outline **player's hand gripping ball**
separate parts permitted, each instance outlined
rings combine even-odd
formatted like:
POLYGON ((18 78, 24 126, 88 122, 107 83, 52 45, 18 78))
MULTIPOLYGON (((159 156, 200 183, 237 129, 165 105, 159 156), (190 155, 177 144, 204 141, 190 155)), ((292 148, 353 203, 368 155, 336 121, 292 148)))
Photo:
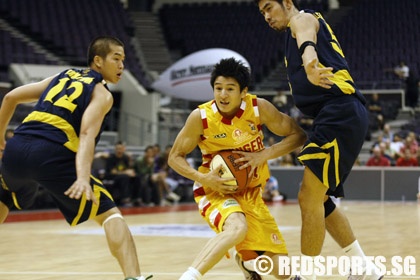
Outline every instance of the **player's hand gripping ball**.
POLYGON ((236 192, 241 192, 248 186, 250 179, 248 175, 251 169, 250 165, 249 167, 242 169, 238 168, 244 164, 243 162, 235 163, 234 161, 239 158, 241 158, 241 154, 235 153, 229 150, 225 150, 218 153, 214 156, 210 164, 210 169, 213 170, 217 168, 218 166, 222 165, 222 168, 220 169, 219 176, 222 178, 230 178, 234 177, 236 180, 229 181, 224 184, 235 186, 239 186, 236 192))

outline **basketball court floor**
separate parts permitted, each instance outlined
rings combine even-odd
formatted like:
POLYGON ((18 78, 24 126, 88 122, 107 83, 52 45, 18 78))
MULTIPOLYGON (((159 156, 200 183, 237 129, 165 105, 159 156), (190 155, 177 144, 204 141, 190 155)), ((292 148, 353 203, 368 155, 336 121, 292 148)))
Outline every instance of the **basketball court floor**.
MULTIPOLYGON (((0 226, 0 280, 122 280, 123 276, 117 263, 109 252, 102 228, 90 221, 76 227, 70 227, 56 210, 12 212, 4 224, 0 226)), ((153 280, 177 280, 187 267, 208 239, 214 236, 196 210, 196 205, 193 203, 174 206, 138 208, 126 208, 122 210, 134 236, 144 276, 154 274, 153 280)), ((387 269, 395 268, 391 262, 397 255, 405 261, 407 256, 413 256, 416 261, 414 268, 412 263, 404 269, 404 261, 400 263, 400 271, 412 273, 415 268, 415 275, 389 275, 383 279, 420 279, 420 268, 417 264, 420 260, 420 202, 370 202, 342 201, 339 206, 346 213, 367 256, 384 256, 387 269)), ((291 256, 299 256, 300 228, 300 210, 295 200, 284 203, 269 204, 269 208, 277 221, 286 241, 291 256)), ((227 280, 235 280, 244 279, 235 262, 231 259, 224 258, 202 279, 227 280)), ((342 251, 327 234, 322 256, 342 256, 342 251)), ((330 276, 322 276, 317 279, 348 279, 335 272, 330 276)), ((270 276, 263 279, 275 279, 270 276)))

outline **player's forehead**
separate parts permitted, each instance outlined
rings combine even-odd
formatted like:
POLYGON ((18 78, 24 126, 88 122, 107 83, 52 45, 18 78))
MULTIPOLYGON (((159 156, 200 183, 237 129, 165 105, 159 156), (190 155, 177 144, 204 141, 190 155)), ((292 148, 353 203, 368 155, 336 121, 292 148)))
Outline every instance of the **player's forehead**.
POLYGON ((108 54, 108 55, 113 57, 117 57, 121 59, 124 59, 125 57, 125 52, 123 47, 118 45, 112 44, 110 46, 110 50, 108 54))
POLYGON ((260 12, 262 12, 266 10, 272 6, 276 1, 274 0, 260 0, 258 4, 258 5, 260 12))
POLYGON ((215 80, 214 85, 227 86, 239 86, 239 85, 238 81, 234 78, 232 77, 218 76, 215 80))

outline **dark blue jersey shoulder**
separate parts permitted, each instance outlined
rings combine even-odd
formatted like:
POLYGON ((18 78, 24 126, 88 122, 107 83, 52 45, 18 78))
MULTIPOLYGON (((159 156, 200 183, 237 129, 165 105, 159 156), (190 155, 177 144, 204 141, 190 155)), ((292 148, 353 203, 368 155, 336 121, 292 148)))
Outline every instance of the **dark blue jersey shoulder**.
POLYGON ((25 118, 23 122, 15 131, 16 134, 35 135, 63 145, 73 151, 77 151, 81 123, 83 115, 90 102, 92 93, 97 83, 101 83, 103 79, 101 74, 89 69, 83 70, 73 69, 69 69, 62 72, 55 77, 41 96, 31 113, 25 118))
POLYGON ((303 62, 298 48, 296 39, 292 37, 290 28, 287 29, 285 52, 285 57, 289 82, 296 106, 305 114, 309 116, 315 117, 319 111, 326 102, 332 102, 338 97, 346 95, 356 95, 362 102, 366 101, 355 85, 350 73, 348 65, 343 52, 335 35, 320 13, 309 10, 304 10, 303 12, 312 14, 319 21, 319 30, 317 34, 317 43, 316 41, 318 59, 321 67, 333 67, 334 77, 331 79, 334 83, 331 89, 325 89, 311 84, 307 78, 303 65, 303 62))

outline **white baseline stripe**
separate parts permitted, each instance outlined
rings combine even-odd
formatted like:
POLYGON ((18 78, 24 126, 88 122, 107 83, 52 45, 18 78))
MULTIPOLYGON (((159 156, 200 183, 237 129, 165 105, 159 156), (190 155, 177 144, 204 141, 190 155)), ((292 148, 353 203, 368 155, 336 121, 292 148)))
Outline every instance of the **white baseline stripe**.
MULTIPOLYGON (((60 272, 44 271, 46 272, 40 271, 0 271, 0 275, 58 275, 112 275, 120 275, 123 273, 119 272, 60 272)), ((180 275, 183 273, 181 272, 144 272, 141 274, 146 275, 180 275)), ((242 275, 242 273, 233 273, 229 272, 223 273, 215 273, 209 272, 205 274, 207 275, 222 276, 235 276, 242 275)))
MULTIPOLYGON (((38 271, 28 271, 24 272, 20 271, 0 271, 0 275, 58 275, 115 275, 121 275, 121 272, 60 272, 44 271, 46 272, 38 271)), ((144 272, 141 274, 146 275, 179 275, 183 272, 144 272)), ((400 280, 406 279, 410 280, 420 279, 420 276, 386 276, 386 279, 402 279, 400 280)), ((242 275, 242 273, 237 273, 227 272, 223 273, 209 272, 205 275, 224 276, 235 276, 242 275)), ((340 275, 330 275, 329 278, 337 277, 342 278, 344 277, 340 275)))

